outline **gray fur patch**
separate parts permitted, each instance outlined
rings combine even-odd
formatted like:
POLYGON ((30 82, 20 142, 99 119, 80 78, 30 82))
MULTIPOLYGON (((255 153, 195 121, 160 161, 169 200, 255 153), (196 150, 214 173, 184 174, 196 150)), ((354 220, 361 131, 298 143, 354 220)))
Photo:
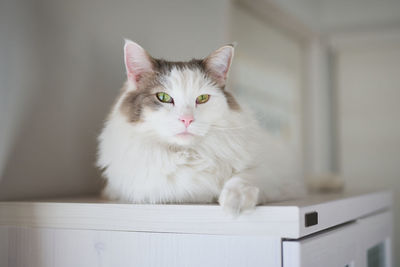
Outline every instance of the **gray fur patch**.
MULTIPOLYGON (((199 69, 217 85, 219 84, 215 81, 213 76, 207 71, 206 65, 204 60, 193 59, 186 62, 173 62, 160 59, 152 59, 151 59, 154 72, 144 74, 141 76, 137 84, 137 89, 126 94, 121 104, 120 109, 123 114, 126 115, 130 122, 140 122, 142 112, 145 106, 154 110, 159 108, 163 105, 155 98, 155 88, 162 86, 161 82, 164 76, 166 76, 173 68, 180 69, 199 69)), ((228 104, 229 108, 236 111, 240 110, 240 106, 231 93, 225 90, 225 87, 217 86, 223 92, 228 104)))
POLYGON ((144 107, 148 107, 152 109, 160 108, 162 104, 156 99, 154 89, 162 85, 160 83, 155 73, 149 73, 142 76, 137 85, 137 89, 133 91, 127 93, 121 104, 120 108, 122 113, 125 114, 130 122, 136 122, 140 121, 142 112, 144 107))
POLYGON ((229 108, 233 110, 238 111, 241 109, 240 106, 232 94, 224 89, 222 89, 223 92, 227 101, 229 108))

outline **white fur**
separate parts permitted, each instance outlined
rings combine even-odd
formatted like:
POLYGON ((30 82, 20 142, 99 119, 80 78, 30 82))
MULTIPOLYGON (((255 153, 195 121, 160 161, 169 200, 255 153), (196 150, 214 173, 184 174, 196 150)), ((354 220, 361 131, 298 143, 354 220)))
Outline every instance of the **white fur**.
POLYGON ((163 82, 164 90, 175 100, 175 105, 165 104, 158 110, 143 109, 141 122, 130 123, 120 110, 121 100, 130 90, 126 90, 114 107, 99 138, 98 166, 104 169, 104 176, 108 183, 103 194, 109 197, 136 203, 205 203, 217 201, 227 210, 234 213, 253 208, 257 204, 296 196, 305 191, 289 153, 283 146, 261 131, 251 114, 242 108, 240 111, 231 110, 221 90, 199 70, 186 69, 182 70, 173 69, 163 82), (185 126, 178 118, 186 113, 194 116, 194 120, 187 130, 194 135, 186 136, 177 135, 185 130, 185 126), (207 94, 211 96, 207 103, 196 105, 195 98, 202 94, 207 94))

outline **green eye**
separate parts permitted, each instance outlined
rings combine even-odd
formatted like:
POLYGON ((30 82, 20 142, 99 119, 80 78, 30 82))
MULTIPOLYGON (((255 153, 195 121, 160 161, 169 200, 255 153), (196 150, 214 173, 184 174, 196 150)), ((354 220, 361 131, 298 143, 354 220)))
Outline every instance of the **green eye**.
POLYGON ((164 103, 173 103, 173 98, 169 95, 168 94, 163 92, 158 92, 160 93, 156 93, 156 95, 159 101, 163 102, 164 103))
POLYGON ((197 104, 201 104, 205 103, 209 100, 210 96, 211 95, 206 94, 202 94, 204 95, 201 95, 196 98, 196 102, 197 104))

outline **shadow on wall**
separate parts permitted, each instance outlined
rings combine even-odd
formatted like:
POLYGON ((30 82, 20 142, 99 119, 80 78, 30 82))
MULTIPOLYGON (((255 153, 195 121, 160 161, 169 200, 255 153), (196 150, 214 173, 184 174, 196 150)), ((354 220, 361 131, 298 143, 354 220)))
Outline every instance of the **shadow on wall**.
MULTIPOLYGON (((109 108, 118 89, 118 83, 122 84, 123 72, 120 76, 113 68, 103 46, 97 45, 101 48, 88 50, 90 60, 84 59, 77 62, 64 63, 65 73, 74 73, 73 68, 81 68, 82 77, 57 77, 57 70, 47 69, 47 74, 29 101, 31 105, 20 123, 13 140, 14 146, 10 148, 1 176, 0 199, 19 199, 37 197, 46 197, 92 193, 100 191, 102 182, 99 171, 95 167, 96 145, 96 139, 109 108), (90 68, 90 72, 85 72, 84 68, 90 68), (86 78, 84 73, 91 73, 86 78)), ((49 42, 62 51, 67 49, 56 42, 49 42)), ((48 60, 55 59, 50 54, 48 60)), ((47 53, 52 50, 46 49, 47 53)))

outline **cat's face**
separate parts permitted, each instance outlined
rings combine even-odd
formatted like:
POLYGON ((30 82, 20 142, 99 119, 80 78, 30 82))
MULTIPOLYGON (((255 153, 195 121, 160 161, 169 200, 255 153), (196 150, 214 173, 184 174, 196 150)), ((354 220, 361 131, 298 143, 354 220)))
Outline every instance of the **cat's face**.
POLYGON ((127 40, 125 47, 125 61, 128 78, 126 91, 122 96, 120 110, 130 123, 151 137, 170 144, 189 145, 194 143, 221 125, 229 112, 239 111, 240 107, 231 94, 225 90, 225 86, 227 75, 233 55, 233 46, 222 47, 203 60, 194 60, 187 62, 169 62, 151 58, 139 45, 127 40))

